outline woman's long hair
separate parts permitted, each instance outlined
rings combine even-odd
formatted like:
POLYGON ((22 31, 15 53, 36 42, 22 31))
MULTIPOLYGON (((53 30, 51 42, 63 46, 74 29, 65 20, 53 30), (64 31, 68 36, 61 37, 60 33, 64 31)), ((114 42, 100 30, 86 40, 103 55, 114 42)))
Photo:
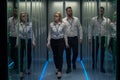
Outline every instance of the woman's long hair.
MULTIPOLYGON (((54 17, 57 13, 59 16, 59 21, 62 22, 62 16, 60 12, 55 12, 54 17)), ((55 22, 55 21, 54 20, 54 22, 55 22)))
POLYGON ((25 12, 21 12, 20 15, 20 22, 24 22, 22 20, 22 14, 25 14, 25 12))

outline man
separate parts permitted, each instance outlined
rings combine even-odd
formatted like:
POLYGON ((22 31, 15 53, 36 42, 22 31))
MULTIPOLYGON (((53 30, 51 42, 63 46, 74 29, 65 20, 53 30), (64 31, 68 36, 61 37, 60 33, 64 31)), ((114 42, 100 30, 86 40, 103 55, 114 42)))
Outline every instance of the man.
POLYGON ((16 41, 17 37, 16 26, 18 22, 17 8, 15 7, 13 10, 13 16, 8 19, 8 28, 7 26, 8 32, 7 30, 8 34, 9 40, 11 46, 10 47, 10 56, 14 63, 14 69, 17 70, 18 68, 18 57, 17 50, 16 41))
POLYGON ((67 18, 66 16, 63 20, 67 27, 66 29, 66 33, 68 38, 68 42, 69 48, 66 48, 66 53, 67 65, 67 69, 66 73, 70 73, 71 71, 71 49, 73 51, 72 62, 73 69, 76 70, 76 61, 78 54, 78 40, 81 44, 82 42, 83 35, 82 28, 82 27, 78 18, 73 16, 72 9, 71 7, 67 7, 66 10, 67 18))
POLYGON ((89 42, 93 41, 92 42, 92 67, 93 71, 94 69, 97 65, 97 60, 98 50, 100 47, 100 71, 104 73, 105 73, 105 71, 103 67, 104 61, 105 46, 105 38, 107 38, 108 34, 107 34, 109 29, 108 28, 110 23, 110 19, 109 19, 105 17, 104 16, 104 7, 100 7, 99 9, 99 13, 98 16, 92 18, 90 25, 88 28, 88 32, 89 42), (92 41, 91 39, 92 37, 92 41))

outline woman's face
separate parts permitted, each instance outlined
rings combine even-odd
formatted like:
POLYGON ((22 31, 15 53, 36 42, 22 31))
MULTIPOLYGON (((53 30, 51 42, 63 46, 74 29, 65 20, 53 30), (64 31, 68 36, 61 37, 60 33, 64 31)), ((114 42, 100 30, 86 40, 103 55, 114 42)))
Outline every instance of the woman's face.
POLYGON ((25 12, 24 14, 23 12, 21 15, 21 21, 24 22, 25 22, 26 16, 25 12))
POLYGON ((59 14, 55 14, 54 17, 54 21, 56 22, 60 21, 60 15, 59 14))

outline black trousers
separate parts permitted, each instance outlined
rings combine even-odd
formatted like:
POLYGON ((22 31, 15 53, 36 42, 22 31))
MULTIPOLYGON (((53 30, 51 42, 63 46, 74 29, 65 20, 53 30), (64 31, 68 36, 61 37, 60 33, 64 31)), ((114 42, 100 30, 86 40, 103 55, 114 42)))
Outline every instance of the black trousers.
POLYGON ((21 46, 20 49, 20 71, 23 72, 23 64, 24 54, 24 50, 26 53, 26 49, 27 46, 27 51, 26 55, 27 53, 27 58, 26 56, 27 60, 27 63, 26 64, 28 69, 30 69, 32 59, 31 52, 32 51, 31 48, 31 39, 28 39, 28 42, 26 47, 26 41, 25 39, 20 39, 21 46))
POLYGON ((78 54, 78 37, 76 36, 74 37, 68 37, 68 40, 69 48, 66 48, 66 54, 67 64, 67 68, 71 68, 71 49, 73 52, 72 61, 73 65, 75 65, 78 54))
POLYGON ((14 63, 14 68, 17 69, 18 69, 18 48, 15 47, 16 43, 16 37, 9 37, 9 41, 11 46, 10 47, 10 56, 14 63))
POLYGON ((51 47, 53 52, 53 56, 54 62, 56 69, 58 69, 58 71, 62 72, 63 58, 63 53, 65 46, 65 41, 62 37, 61 39, 51 39, 51 47))
POLYGON ((100 46, 100 51, 101 53, 100 53, 100 69, 103 69, 103 64, 104 64, 104 56, 105 56, 105 36, 103 36, 99 38, 98 36, 94 39, 94 37, 92 37, 92 66, 93 68, 96 67, 97 64, 98 49, 99 49, 99 46, 100 46), (99 43, 100 38, 101 38, 101 43, 99 43), (101 46, 100 45, 101 45, 101 46))

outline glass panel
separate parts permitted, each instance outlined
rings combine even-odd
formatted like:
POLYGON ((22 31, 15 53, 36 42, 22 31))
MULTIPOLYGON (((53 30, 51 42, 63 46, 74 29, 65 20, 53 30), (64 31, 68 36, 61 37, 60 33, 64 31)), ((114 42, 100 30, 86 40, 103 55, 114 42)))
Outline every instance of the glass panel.
POLYGON ((10 26, 9 28, 10 21, 9 20, 10 18, 13 14, 13 1, 9 0, 7 0, 7 22, 8 20, 7 29, 7 48, 8 52, 7 50, 8 56, 8 76, 9 80, 12 79, 10 72, 14 66, 12 65, 14 64, 12 55, 11 54, 11 45, 10 34, 11 36, 10 31, 10 26))
POLYGON ((10 0, 8 0, 7 5, 8 3, 7 7, 7 11, 8 23, 7 27, 8 39, 7 38, 8 42, 8 72, 9 80, 12 80, 13 78, 13 76, 15 76, 17 80, 20 80, 17 78, 19 77, 14 75, 14 74, 18 74, 19 70, 18 69, 18 52, 17 54, 18 50, 16 43, 17 37, 16 27, 18 23, 18 8, 15 7, 15 2, 14 2, 10 0))
POLYGON ((109 29, 113 28, 111 26, 111 21, 113 12, 116 10, 115 2, 110 0, 85 0, 87 1, 83 1, 83 20, 82 18, 83 22, 83 26, 84 24, 87 28, 88 34, 88 51, 89 55, 91 54, 91 59, 90 56, 88 56, 90 58, 88 62, 90 63, 88 63, 86 61, 85 65, 89 67, 89 68, 86 68, 89 76, 90 78, 90 79, 94 80, 92 79, 99 80, 100 79, 105 80, 115 80, 115 74, 114 70, 111 65, 113 65, 114 67, 115 61, 115 56, 112 56, 109 51, 110 51, 109 45, 110 45, 111 34, 111 30, 109 29), (103 14, 105 18, 102 19, 101 16, 102 10, 104 11, 104 14, 103 14), (91 38, 91 41, 89 39, 90 35, 92 39, 93 35, 94 36, 93 41, 91 38), (99 8, 102 6, 103 8, 99 8), (91 42, 92 42, 93 43, 89 44, 91 42), (92 35, 89 34, 92 33, 92 35), (86 19, 84 18, 87 17, 86 19), (114 3, 114 7, 113 5, 114 3), (104 10, 102 9, 104 8, 104 10), (98 17, 99 15, 100 17, 98 17), (86 65, 88 64, 90 65, 86 65), (92 67, 90 68, 90 66, 92 67), (99 33, 101 34, 98 34, 99 33), (99 76, 99 79, 98 78, 99 76))
POLYGON ((46 1, 44 0, 15 0, 14 2, 12 1, 8 1, 7 10, 8 8, 8 31, 7 29, 8 37, 8 66, 9 70, 8 74, 9 76, 9 80, 21 80, 21 76, 24 76, 24 79, 27 80, 37 80, 41 78, 43 74, 42 73, 44 66, 47 56, 47 51, 45 43, 46 43, 46 34, 47 30, 46 19, 46 1), (17 11, 16 14, 18 14, 18 21, 16 21, 17 25, 15 26, 14 26, 15 24, 12 18, 10 22, 9 18, 13 15, 14 8, 12 7, 17 7, 17 11), (11 27, 16 30, 16 37, 18 36, 18 38, 17 38, 12 38, 10 37, 15 35, 15 33, 9 33, 13 31, 11 31, 11 27), (11 48, 11 47, 14 48, 16 43, 17 40, 18 42, 18 44, 17 49, 12 50, 11 48), (13 51, 11 53, 11 50, 13 51), (14 66, 17 66, 17 69, 16 67, 14 66), (14 51, 17 50, 16 52, 14 51), (31 74, 28 73, 30 72, 31 74), (9 29, 10 27, 10 31, 9 29), (11 45, 12 43, 12 47, 11 45), (14 68, 15 67, 15 70, 14 68))

